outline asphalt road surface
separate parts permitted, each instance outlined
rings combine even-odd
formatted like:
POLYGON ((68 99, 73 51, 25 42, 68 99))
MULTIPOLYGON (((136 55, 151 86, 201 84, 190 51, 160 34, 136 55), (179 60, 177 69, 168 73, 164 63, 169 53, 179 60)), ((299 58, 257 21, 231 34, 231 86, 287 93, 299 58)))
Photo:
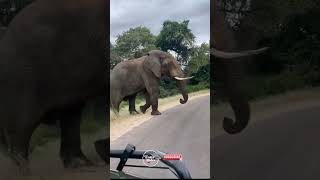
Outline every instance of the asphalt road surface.
POLYGON ((213 179, 216 180, 303 180, 320 180, 320 105, 291 112, 283 113, 250 125, 243 133, 236 135, 220 135, 213 139, 212 160, 213 179))
MULTIPOLYGON (((204 96, 189 101, 185 104, 176 106, 168 110, 162 112, 161 116, 155 116, 139 126, 130 131, 111 143, 111 149, 124 149, 128 143, 135 145, 137 150, 158 150, 170 153, 181 153, 186 164, 193 178, 210 178, 210 100, 210 96, 204 96)), ((139 168, 125 167, 124 170, 133 174, 142 176, 148 178, 175 178, 171 172, 166 170, 139 168)), ((119 160, 114 159, 110 159, 110 167, 115 170, 119 160)), ((142 160, 129 160, 127 164, 132 164, 143 165, 142 160)))

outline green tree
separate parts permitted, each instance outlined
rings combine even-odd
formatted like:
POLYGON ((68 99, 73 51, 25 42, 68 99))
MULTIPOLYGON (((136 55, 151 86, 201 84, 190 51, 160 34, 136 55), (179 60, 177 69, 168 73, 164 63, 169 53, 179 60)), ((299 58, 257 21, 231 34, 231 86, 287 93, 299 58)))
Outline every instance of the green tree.
POLYGON ((156 37, 152 34, 148 28, 139 26, 139 27, 134 28, 130 28, 130 29, 117 36, 115 47, 114 49, 121 58, 125 59, 136 58, 140 57, 147 52, 153 49, 156 49, 155 45, 154 45, 156 37))
POLYGON ((209 64, 209 44, 207 43, 203 43, 199 46, 197 46, 192 49, 192 51, 191 55, 190 60, 187 67, 186 68, 186 72, 187 70, 188 74, 196 73, 202 65, 203 66, 209 64))
POLYGON ((195 41, 195 37, 194 35, 188 27, 189 21, 190 20, 185 20, 180 23, 175 21, 170 21, 168 20, 163 23, 163 25, 162 29, 156 40, 156 46, 160 48, 161 50, 166 51, 171 50, 177 53, 177 60, 183 65, 187 65, 188 63, 189 58, 191 50, 195 41))
POLYGON ((112 68, 117 64, 123 60, 121 58, 116 51, 114 49, 114 45, 112 45, 111 41, 110 44, 110 69, 114 69, 112 68))

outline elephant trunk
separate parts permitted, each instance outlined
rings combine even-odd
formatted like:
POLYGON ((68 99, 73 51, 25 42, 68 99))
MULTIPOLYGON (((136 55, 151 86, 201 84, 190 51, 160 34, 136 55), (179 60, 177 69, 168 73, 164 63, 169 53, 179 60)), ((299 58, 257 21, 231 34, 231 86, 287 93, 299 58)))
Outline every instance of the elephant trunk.
POLYGON ((241 71, 238 66, 238 68, 236 68, 239 64, 232 63, 230 64, 216 59, 214 68, 216 77, 218 81, 222 85, 222 89, 228 99, 233 110, 235 115, 235 120, 224 116, 223 128, 227 133, 232 134, 238 133, 242 131, 248 125, 250 117, 250 109, 248 99, 241 86, 241 82, 242 78, 241 75, 241 71))
POLYGON ((248 124, 250 117, 250 110, 248 101, 244 98, 240 96, 243 96, 237 92, 229 92, 229 101, 232 108, 234 112, 236 120, 235 121, 230 118, 226 117, 224 117, 223 126, 224 129, 227 133, 232 134, 238 133, 242 131, 248 124))
POLYGON ((185 81, 181 81, 177 80, 176 82, 177 86, 181 93, 183 97, 183 99, 180 99, 180 103, 183 104, 185 104, 188 100, 188 94, 186 90, 186 83, 185 81))

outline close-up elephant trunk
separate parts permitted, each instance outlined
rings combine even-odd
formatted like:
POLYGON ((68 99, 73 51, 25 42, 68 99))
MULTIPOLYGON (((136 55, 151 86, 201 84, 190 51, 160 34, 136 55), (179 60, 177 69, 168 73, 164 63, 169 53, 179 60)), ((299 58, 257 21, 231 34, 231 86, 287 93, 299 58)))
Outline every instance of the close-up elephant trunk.
POLYGON ((269 47, 265 47, 256 50, 252 50, 239 52, 225 52, 218 50, 214 49, 211 52, 212 55, 215 56, 214 69, 216 79, 220 82, 225 95, 226 95, 232 108, 234 111, 236 120, 235 121, 228 117, 224 117, 223 126, 224 130, 229 134, 233 134, 241 132, 248 124, 250 117, 250 107, 248 102, 248 98, 242 88, 240 83, 242 79, 241 67, 239 69, 239 62, 235 62, 225 59, 232 59, 252 55, 261 53, 267 50, 269 47))
POLYGON ((250 109, 247 97, 243 91, 240 84, 241 80, 241 72, 233 67, 238 65, 233 62, 229 64, 223 60, 217 59, 215 63, 215 67, 214 71, 217 79, 221 82, 221 86, 225 95, 226 95, 229 102, 234 112, 235 116, 235 120, 228 117, 224 117, 223 128, 227 133, 232 134, 238 133, 242 131, 248 124, 250 117, 250 109))
POLYGON ((210 52, 213 57, 213 69, 215 85, 218 84, 223 92, 226 96, 234 112, 235 116, 235 121, 228 117, 224 117, 223 124, 223 128, 227 133, 232 134, 238 133, 247 127, 250 119, 250 109, 248 97, 243 89, 241 85, 241 81, 243 80, 242 75, 243 75, 241 66, 240 61, 235 61, 242 57, 259 54, 266 51, 268 48, 266 47, 254 50, 243 51, 239 52, 232 52, 237 48, 233 31, 229 26, 225 19, 224 14, 218 10, 218 5, 217 1, 214 1, 213 16, 211 22, 213 29, 211 32, 211 37, 215 37, 214 38, 211 44, 211 50, 210 52))

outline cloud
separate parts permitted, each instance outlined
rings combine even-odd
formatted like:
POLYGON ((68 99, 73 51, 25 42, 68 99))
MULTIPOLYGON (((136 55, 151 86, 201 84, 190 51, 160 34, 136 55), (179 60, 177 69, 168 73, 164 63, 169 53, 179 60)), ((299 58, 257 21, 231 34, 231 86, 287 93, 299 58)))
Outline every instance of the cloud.
POLYGON ((111 0, 110 19, 111 26, 110 33, 110 39, 113 44, 118 35, 132 27, 145 26, 150 29, 152 33, 158 35, 162 27, 162 23, 166 20, 172 20, 180 22, 184 20, 190 20, 189 27, 192 31, 196 38, 196 44, 200 44, 203 42, 209 42, 210 36, 210 0, 111 0))

